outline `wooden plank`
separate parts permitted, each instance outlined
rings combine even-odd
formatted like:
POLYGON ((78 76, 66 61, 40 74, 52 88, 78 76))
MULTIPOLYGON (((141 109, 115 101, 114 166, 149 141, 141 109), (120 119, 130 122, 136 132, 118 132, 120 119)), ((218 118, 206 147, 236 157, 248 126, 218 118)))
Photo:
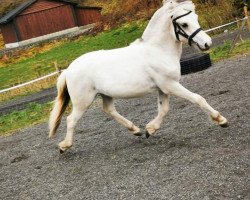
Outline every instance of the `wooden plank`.
POLYGON ((13 22, 10 22, 10 23, 3 25, 1 25, 1 31, 3 36, 4 42, 5 44, 14 43, 18 42, 17 36, 15 30, 13 22))
POLYGON ((78 21, 78 25, 81 26, 94 23, 99 22, 101 19, 101 14, 100 10, 88 8, 89 9, 83 8, 76 8, 76 16, 78 21))
POLYGON ((35 2, 35 3, 26 9, 21 13, 18 15, 25 15, 33 13, 38 12, 45 10, 54 8, 67 5, 68 4, 62 3, 64 2, 49 1, 43 0, 42 0, 35 2))
POLYGON ((75 24, 75 26, 80 26, 78 24, 78 20, 76 15, 75 8, 72 4, 71 7, 71 8, 74 20, 75 24))
POLYGON ((26 15, 18 16, 17 19, 17 25, 20 31, 22 41, 23 40, 25 40, 37 37, 56 32, 75 27, 75 24, 74 19, 70 5, 63 5, 65 6, 58 7, 51 9, 38 12, 26 15))
MULTIPOLYGON (((244 11, 245 17, 249 17, 248 5, 245 3, 244 7, 244 11)), ((250 18, 248 18, 247 21, 249 32, 250 30, 250 18)))
POLYGON ((14 18, 13 21, 13 25, 14 27, 17 40, 17 41, 21 41, 21 38, 20 31, 16 23, 16 18, 14 18))

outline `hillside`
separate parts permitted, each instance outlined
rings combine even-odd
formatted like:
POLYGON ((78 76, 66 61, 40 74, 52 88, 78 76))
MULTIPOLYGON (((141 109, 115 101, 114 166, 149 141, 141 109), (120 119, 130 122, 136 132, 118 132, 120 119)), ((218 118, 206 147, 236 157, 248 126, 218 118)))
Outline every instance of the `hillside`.
MULTIPOLYGON (((102 12, 103 16, 104 28, 106 29, 111 28, 128 21, 132 21, 140 19, 146 19, 150 18, 157 8, 162 4, 162 0, 105 0, 70 0, 80 5, 95 6, 99 6, 103 8, 102 12)), ((242 12, 238 9, 242 6, 239 0, 193 0, 197 7, 197 10, 200 16, 200 20, 203 27, 210 27, 227 22, 233 19, 237 16, 240 16, 242 12)), ((26 0, 0 0, 0 16, 5 14, 26 0)))

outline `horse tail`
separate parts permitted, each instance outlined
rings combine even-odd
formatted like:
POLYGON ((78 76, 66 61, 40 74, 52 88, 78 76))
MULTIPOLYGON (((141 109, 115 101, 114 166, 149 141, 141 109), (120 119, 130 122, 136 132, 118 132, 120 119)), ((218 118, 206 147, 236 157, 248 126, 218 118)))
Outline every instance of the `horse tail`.
POLYGON ((57 89, 58 93, 55 101, 53 109, 50 115, 49 124, 49 138, 51 138, 56 135, 56 130, 57 130, 60 124, 63 114, 65 111, 69 103, 70 99, 70 98, 67 87, 66 81, 66 77, 65 73, 62 73, 59 77, 57 83, 57 89))

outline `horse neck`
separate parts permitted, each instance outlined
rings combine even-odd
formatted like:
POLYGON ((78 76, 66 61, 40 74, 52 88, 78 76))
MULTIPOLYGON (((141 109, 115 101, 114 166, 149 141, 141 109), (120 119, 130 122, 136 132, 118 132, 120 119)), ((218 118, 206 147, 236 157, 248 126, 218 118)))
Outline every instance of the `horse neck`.
POLYGON ((163 51, 168 54, 172 54, 174 56, 181 57, 182 49, 182 44, 181 42, 177 42, 175 36, 174 38, 173 30, 174 32, 173 27, 171 19, 171 14, 167 9, 167 8, 163 6, 163 7, 158 10, 153 16, 145 30, 142 37, 143 41, 144 41, 151 44, 159 46, 163 51))

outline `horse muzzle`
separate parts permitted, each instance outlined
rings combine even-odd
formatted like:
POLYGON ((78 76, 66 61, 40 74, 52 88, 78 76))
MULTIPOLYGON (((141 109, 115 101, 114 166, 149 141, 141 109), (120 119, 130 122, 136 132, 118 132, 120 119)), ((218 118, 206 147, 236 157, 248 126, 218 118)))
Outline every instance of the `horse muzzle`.
POLYGON ((192 43, 197 45, 197 46, 201 51, 205 51, 209 50, 212 45, 212 41, 210 37, 204 32, 203 31, 201 32, 194 38, 193 37, 192 43))
POLYGON ((207 43, 204 44, 204 46, 199 45, 199 43, 195 43, 197 46, 201 51, 205 51, 209 50, 211 45, 210 45, 207 43))

